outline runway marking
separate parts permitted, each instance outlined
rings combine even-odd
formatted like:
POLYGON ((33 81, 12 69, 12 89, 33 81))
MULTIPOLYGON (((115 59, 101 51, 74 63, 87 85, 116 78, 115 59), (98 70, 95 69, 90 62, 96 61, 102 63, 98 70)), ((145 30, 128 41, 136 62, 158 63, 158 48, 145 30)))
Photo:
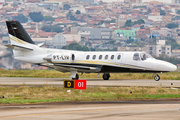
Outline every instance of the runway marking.
POLYGON ((20 115, 8 116, 4 117, 0 117, 0 119, 7 118, 23 117, 27 116, 31 116, 46 115, 55 114, 62 113, 60 114, 65 113, 81 113, 86 112, 101 111, 116 110, 120 110, 120 109, 124 110, 139 109, 145 109, 150 108, 148 109, 155 108, 160 108, 175 107, 179 107, 177 105, 171 106, 173 105, 169 106, 155 106, 151 107, 153 106, 147 107, 134 107, 124 108, 126 107, 122 108, 111 108, 107 109, 109 108, 104 109, 102 108, 103 109, 89 110, 82 110, 72 111, 60 112, 56 112, 44 113, 30 114, 20 115))

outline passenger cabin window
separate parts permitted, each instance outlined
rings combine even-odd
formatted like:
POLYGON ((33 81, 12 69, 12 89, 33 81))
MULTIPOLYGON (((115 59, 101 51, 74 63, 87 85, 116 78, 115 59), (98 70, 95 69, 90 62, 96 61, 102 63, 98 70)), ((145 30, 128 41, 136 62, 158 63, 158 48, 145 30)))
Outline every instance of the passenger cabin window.
POLYGON ((108 59, 108 55, 106 55, 105 58, 106 61, 108 59))
POLYGON ((88 56, 87 54, 86 59, 89 60, 90 56, 89 54, 88 56))
POLYGON ((133 57, 133 60, 140 61, 139 54, 140 53, 135 53, 133 57))
POLYGON ((102 59, 102 55, 100 55, 99 58, 100 61, 102 59))
POLYGON ((117 59, 120 60, 121 56, 120 54, 119 56, 118 54, 117 59))
POLYGON ((114 59, 114 55, 112 55, 111 58, 112 61, 114 59))
POLYGON ((93 60, 96 59, 96 55, 93 55, 93 60))

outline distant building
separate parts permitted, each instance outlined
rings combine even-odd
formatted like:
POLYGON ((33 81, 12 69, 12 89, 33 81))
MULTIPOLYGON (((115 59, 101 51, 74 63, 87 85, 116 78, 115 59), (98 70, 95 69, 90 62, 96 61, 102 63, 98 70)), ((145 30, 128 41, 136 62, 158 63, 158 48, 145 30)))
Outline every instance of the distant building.
POLYGON ((129 39, 135 39, 135 30, 115 30, 114 33, 116 33, 118 37, 123 37, 129 39))
POLYGON ((171 46, 169 45, 149 45, 145 46, 147 47, 147 52, 151 55, 155 57, 159 57, 160 55, 164 54, 170 57, 171 57, 171 46))
POLYGON ((74 2, 83 3, 91 3, 89 4, 95 3, 95 0, 74 0, 74 2))
POLYGON ((155 22, 164 20, 163 19, 163 17, 161 16, 155 16, 149 15, 148 18, 148 20, 153 20, 155 22))
POLYGON ((66 39, 63 35, 63 34, 60 33, 56 35, 53 37, 53 42, 52 43, 54 47, 59 48, 60 48, 66 45, 66 39))
POLYGON ((117 51, 147 51, 146 47, 118 47, 117 51))
POLYGON ((158 57, 163 54, 168 56, 171 57, 171 46, 169 45, 165 45, 165 40, 157 40, 156 43, 158 45, 146 45, 147 49, 147 53, 148 53, 153 56, 156 57, 158 57))
POLYGON ((72 27, 71 30, 71 34, 77 34, 81 35, 81 38, 85 38, 86 37, 90 39, 88 40, 112 40, 112 29, 106 28, 96 28, 80 27, 72 27))
POLYGON ((123 27, 125 25, 126 21, 127 20, 123 20, 119 18, 116 20, 117 27, 118 26, 119 27, 123 27))

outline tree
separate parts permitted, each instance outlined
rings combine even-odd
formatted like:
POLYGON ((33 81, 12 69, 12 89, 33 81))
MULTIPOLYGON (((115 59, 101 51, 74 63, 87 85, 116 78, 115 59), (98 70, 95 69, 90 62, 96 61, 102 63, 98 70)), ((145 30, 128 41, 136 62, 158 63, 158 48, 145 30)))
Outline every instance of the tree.
POLYGON ((70 18, 70 16, 74 16, 73 15, 71 11, 69 11, 66 16, 68 18, 70 18))
POLYGON ((44 21, 54 21, 54 18, 51 16, 44 16, 44 21))
POLYGON ((74 21, 78 20, 73 16, 74 15, 70 16, 70 20, 74 21))
POLYGON ((76 14, 80 14, 82 13, 78 10, 77 9, 76 14))
POLYGON ((176 10, 178 11, 175 13, 180 14, 180 10, 176 10))
POLYGON ((64 31, 60 28, 60 27, 56 25, 51 25, 53 26, 44 26, 40 29, 46 32, 55 32, 60 33, 64 31))
POLYGON ((176 40, 172 38, 168 38, 167 42, 166 40, 166 45, 171 45, 171 49, 180 49, 180 45, 176 42, 176 40))
POLYGON ((125 24, 125 27, 131 27, 133 24, 131 20, 127 20, 125 24))
POLYGON ((68 4, 64 4, 63 6, 63 10, 68 10, 72 7, 68 4))
POLYGON ((22 14, 17 15, 19 16, 15 16, 14 15, 13 20, 16 20, 22 23, 26 23, 28 20, 29 19, 22 14))
POLYGON ((160 15, 161 15, 165 16, 166 14, 164 10, 160 10, 160 15))
POLYGON ((146 22, 142 19, 140 19, 135 22, 138 24, 144 24, 146 22))
POLYGON ((180 25, 174 23, 170 23, 165 26, 170 29, 176 28, 180 25))
POLYGON ((89 48, 86 46, 82 46, 75 42, 74 42, 70 44, 62 47, 62 49, 74 50, 83 51, 89 51, 89 48))
POLYGON ((40 13, 42 12, 30 12, 29 15, 31 19, 35 22, 39 22, 43 20, 44 18, 44 16, 40 13))

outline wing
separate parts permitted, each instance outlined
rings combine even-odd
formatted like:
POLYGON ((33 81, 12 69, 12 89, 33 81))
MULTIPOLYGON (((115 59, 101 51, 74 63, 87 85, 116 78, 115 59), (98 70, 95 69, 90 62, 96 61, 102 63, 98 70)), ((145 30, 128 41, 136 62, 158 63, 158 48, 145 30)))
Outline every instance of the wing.
POLYGON ((96 66, 94 67, 82 65, 78 65, 68 64, 63 64, 58 63, 54 64, 51 64, 51 66, 43 64, 42 65, 53 68, 58 71, 65 72, 69 72, 73 70, 77 70, 79 72, 88 73, 93 72, 97 72, 101 71, 101 67, 103 66, 96 66))

